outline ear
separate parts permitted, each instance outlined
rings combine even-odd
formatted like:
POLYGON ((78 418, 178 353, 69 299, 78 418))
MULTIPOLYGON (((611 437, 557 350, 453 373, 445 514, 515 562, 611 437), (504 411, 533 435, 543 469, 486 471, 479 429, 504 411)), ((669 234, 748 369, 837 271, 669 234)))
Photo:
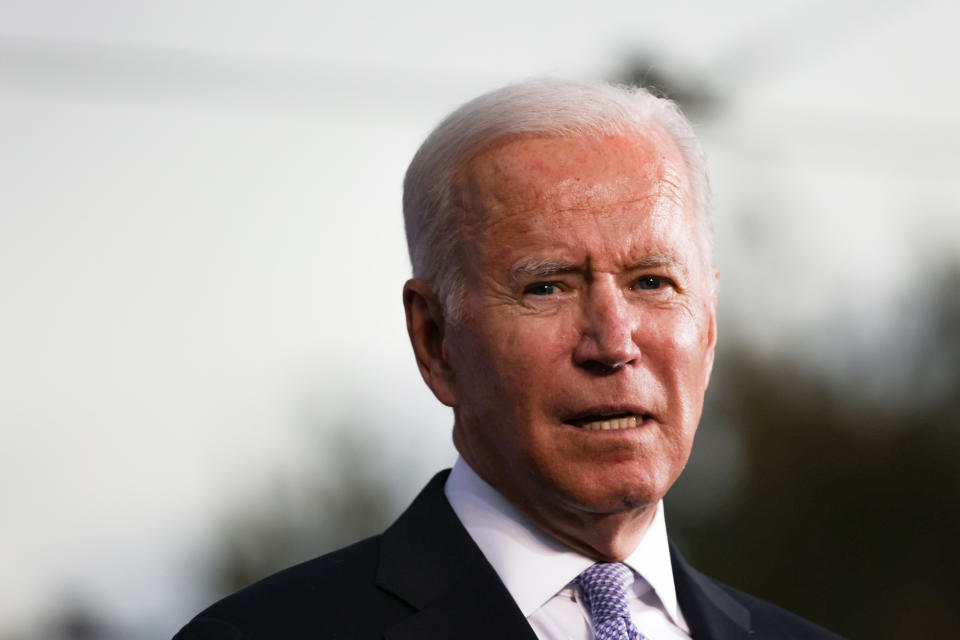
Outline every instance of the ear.
POLYGON ((437 296, 427 282, 421 279, 415 278, 407 281, 404 286, 403 297, 408 333, 414 352, 418 367, 425 382, 440 402, 454 408, 457 404, 455 377, 449 363, 444 347, 445 322, 443 309, 437 296))
POLYGON ((709 317, 708 322, 707 347, 708 351, 707 354, 708 364, 706 369, 705 388, 709 385, 715 356, 715 352, 717 340, 717 318, 719 273, 718 269, 715 265, 712 269, 711 292, 710 299, 708 303, 708 311, 709 317))

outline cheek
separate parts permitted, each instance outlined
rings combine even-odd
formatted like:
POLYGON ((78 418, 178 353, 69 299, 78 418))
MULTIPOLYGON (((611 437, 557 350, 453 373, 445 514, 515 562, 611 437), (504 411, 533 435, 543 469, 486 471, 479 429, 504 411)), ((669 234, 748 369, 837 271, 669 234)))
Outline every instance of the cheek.
POLYGON ((473 410, 485 413, 494 410, 500 413, 526 410, 535 401, 534 396, 543 391, 548 392, 561 357, 563 332, 555 326, 529 318, 520 318, 508 323, 492 323, 478 331, 460 331, 451 342, 450 356, 461 392, 459 396, 467 402, 474 401, 479 405, 473 410))
POLYGON ((679 391, 693 391, 685 388, 692 384, 699 390, 706 369, 709 365, 709 328, 707 320, 702 316, 696 316, 683 309, 659 317, 646 324, 654 330, 643 332, 641 350, 646 352, 652 365, 658 369, 661 375, 673 381, 679 391))
MULTIPOLYGON (((559 364, 572 358, 576 332, 572 322, 559 313, 551 316, 530 316, 514 318, 494 328, 487 339, 495 353, 495 359, 503 364, 501 368, 504 374, 523 380, 529 379, 532 374, 549 374, 559 364)), ((535 380, 542 380, 539 376, 535 380)))
POLYGON ((672 347, 680 361, 690 360, 694 362, 702 361, 708 341, 705 323, 684 313, 683 318, 676 323, 673 333, 672 347))

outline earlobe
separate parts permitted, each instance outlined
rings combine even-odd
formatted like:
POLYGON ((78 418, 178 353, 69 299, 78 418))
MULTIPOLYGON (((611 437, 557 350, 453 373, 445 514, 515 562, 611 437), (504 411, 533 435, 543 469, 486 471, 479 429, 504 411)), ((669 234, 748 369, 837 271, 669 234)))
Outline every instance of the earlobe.
POLYGON ((408 333, 414 352, 418 367, 425 382, 440 402, 448 406, 455 407, 457 403, 455 380, 444 346, 445 326, 443 307, 429 283, 421 279, 416 278, 406 281, 403 291, 403 300, 406 316, 408 333))

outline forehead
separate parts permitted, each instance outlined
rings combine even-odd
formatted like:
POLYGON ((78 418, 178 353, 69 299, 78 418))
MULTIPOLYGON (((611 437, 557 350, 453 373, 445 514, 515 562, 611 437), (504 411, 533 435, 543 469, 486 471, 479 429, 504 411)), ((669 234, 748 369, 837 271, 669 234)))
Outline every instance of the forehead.
POLYGON ((528 234, 574 240, 580 237, 569 233, 580 229, 587 234, 595 232, 601 222, 607 233, 648 236, 656 226, 690 227, 693 222, 689 182, 683 157, 673 140, 656 124, 645 129, 625 134, 580 138, 538 138, 507 141, 476 156, 461 175, 462 205, 465 211, 464 230, 471 244, 486 243, 498 235, 498 244, 528 234))
POLYGON ((487 214, 521 212, 533 209, 587 209, 637 199, 661 196, 684 198, 688 195, 689 186, 681 153, 672 139, 657 125, 651 124, 647 128, 626 134, 591 137, 565 137, 520 139, 495 145, 472 160, 465 171, 466 194, 475 200, 465 203, 471 212, 487 214))

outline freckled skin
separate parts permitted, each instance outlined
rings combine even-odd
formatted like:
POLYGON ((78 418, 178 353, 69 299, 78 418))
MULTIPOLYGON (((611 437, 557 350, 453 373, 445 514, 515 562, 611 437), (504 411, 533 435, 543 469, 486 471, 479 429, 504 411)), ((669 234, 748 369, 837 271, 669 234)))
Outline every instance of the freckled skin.
POLYGON ((432 295, 426 282, 411 280, 405 292, 411 335, 422 373, 439 399, 455 409, 454 443, 471 467, 548 533, 572 547, 600 560, 622 560, 636 547, 653 517, 655 506, 680 474, 689 456, 711 370, 716 336, 715 272, 704 260, 682 157, 672 140, 653 124, 642 133, 589 139, 549 138, 515 140, 493 147, 472 160, 461 176, 461 201, 466 209, 464 266, 466 287, 463 318, 457 324, 441 318, 437 302, 432 301, 433 326, 415 309, 432 295), (598 406, 640 406, 651 417, 639 427, 620 431, 590 431, 564 422, 571 416, 598 406), (551 260, 572 266, 561 273, 512 275, 511 267, 529 260, 551 260))

